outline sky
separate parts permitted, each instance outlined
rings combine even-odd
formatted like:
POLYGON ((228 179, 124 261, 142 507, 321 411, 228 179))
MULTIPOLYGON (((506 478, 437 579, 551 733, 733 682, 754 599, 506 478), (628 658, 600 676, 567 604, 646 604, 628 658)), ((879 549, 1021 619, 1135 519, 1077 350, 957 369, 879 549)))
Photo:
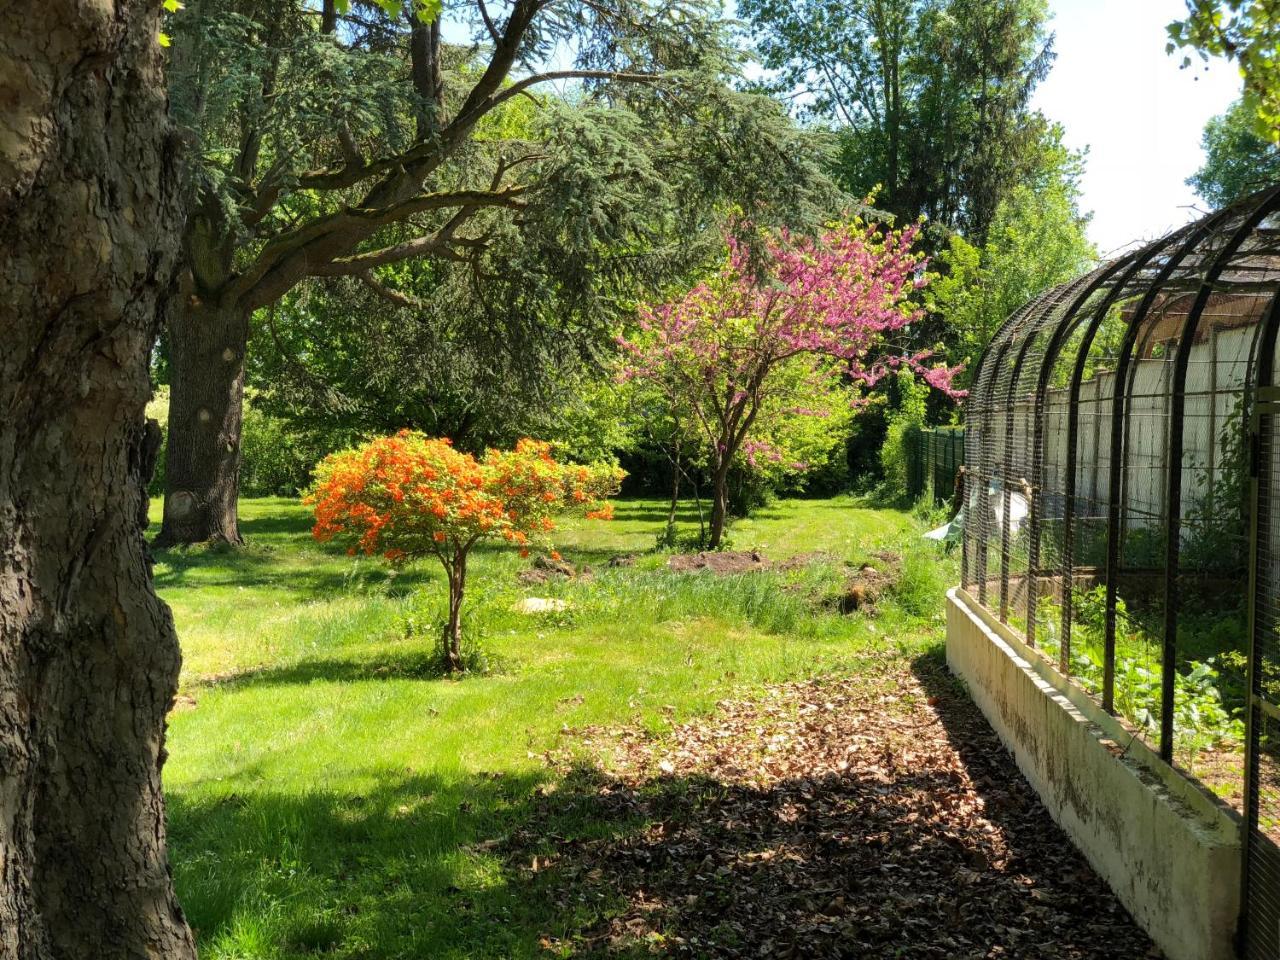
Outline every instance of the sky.
POLYGON ((1089 236, 1104 256, 1141 241, 1153 239, 1182 224, 1205 208, 1184 181, 1202 164, 1201 134, 1208 118, 1223 112, 1238 95, 1242 84, 1236 66, 1220 60, 1180 69, 1181 55, 1166 55, 1164 26, 1185 11, 1183 0, 1051 0, 1057 61, 1035 94, 1033 105, 1064 126, 1068 146, 1089 151, 1084 178, 1082 208, 1093 213, 1089 236))

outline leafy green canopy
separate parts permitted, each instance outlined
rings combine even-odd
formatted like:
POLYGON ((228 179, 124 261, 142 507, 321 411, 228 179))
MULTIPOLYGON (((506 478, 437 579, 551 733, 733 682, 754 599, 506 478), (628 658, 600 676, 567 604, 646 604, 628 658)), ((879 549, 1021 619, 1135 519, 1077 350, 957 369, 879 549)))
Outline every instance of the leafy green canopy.
POLYGON ((1083 168, 1083 157, 1066 149, 1061 142, 1062 130, 1052 127, 1036 174, 1013 187, 998 207, 985 243, 977 247, 956 233, 935 261, 941 273, 928 288, 930 310, 946 318, 954 361, 962 364, 971 376, 981 353, 1000 324, 1023 304, 1046 289, 1079 276, 1097 260, 1097 252, 1086 236, 1089 217, 1079 211, 1079 181, 1083 168))
POLYGON ((1216 210, 1280 179, 1280 149, 1275 142, 1258 133, 1257 107, 1246 97, 1234 103, 1225 113, 1209 120, 1201 139, 1206 161, 1186 182, 1216 210))
POLYGON ((453 437, 469 450, 541 432, 601 360, 620 318, 636 303, 685 280, 721 248, 720 224, 734 211, 750 210, 758 223, 815 224, 844 201, 826 174, 830 142, 797 126, 770 97, 733 89, 742 61, 713 10, 689 3, 453 4, 430 26, 370 3, 318 7, 288 0, 201 0, 176 19, 174 106, 198 145, 191 174, 194 214, 187 242, 195 292, 259 308, 248 370, 266 408, 308 432, 331 430, 338 441, 406 426, 453 437))
POLYGON ((1031 94, 1052 63, 1051 41, 1045 33, 1046 6, 1043 0, 743 0, 738 4, 772 78, 768 86, 789 98, 799 113, 836 129, 843 149, 838 168, 843 184, 858 196, 878 191, 877 204, 909 221, 922 214, 981 242, 1002 198, 1034 165, 1045 121, 1028 107, 1031 94))
POLYGON ((719 208, 740 205, 762 222, 814 219, 828 212, 834 195, 820 172, 821 146, 789 124, 776 104, 728 86, 740 65, 723 25, 709 6, 677 0, 612 0, 607 4, 517 0, 489 9, 481 0, 448 7, 431 23, 358 0, 343 9, 292 0, 199 0, 174 20, 173 111, 195 142, 188 251, 195 293, 251 309, 268 305, 308 277, 373 276, 389 265, 420 258, 459 261, 488 246, 503 224, 517 227, 535 243, 557 242, 564 278, 581 284, 602 242, 648 249, 670 241, 672 232, 706 224, 719 208), (560 97, 541 92, 556 81, 572 84, 560 97), (445 34, 470 36, 470 42, 447 43, 445 34))
MULTIPOLYGON (((1169 52, 1190 47, 1206 60, 1211 56, 1223 56, 1237 63, 1255 115, 1259 135, 1273 142, 1280 140, 1280 4, 1275 0, 1186 0, 1187 18, 1169 25, 1169 52)), ((1191 64, 1189 55, 1182 60, 1184 67, 1191 64)))

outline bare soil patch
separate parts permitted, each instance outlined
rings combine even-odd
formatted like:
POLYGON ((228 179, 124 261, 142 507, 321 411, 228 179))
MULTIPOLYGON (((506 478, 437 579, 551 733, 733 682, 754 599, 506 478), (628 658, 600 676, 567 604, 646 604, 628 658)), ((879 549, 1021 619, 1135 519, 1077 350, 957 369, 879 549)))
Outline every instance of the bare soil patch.
POLYGON ((819 564, 836 564, 842 562, 836 557, 827 551, 815 551, 792 556, 778 564, 777 569, 784 572, 788 572, 819 564))
POLYGON ((582 579, 590 579, 593 575, 591 568, 586 566, 578 568, 571 563, 540 554, 531 562, 530 566, 517 574, 518 581, 525 586, 540 585, 561 580, 582 579))
POLYGON ((679 554, 671 557, 668 563, 669 569, 675 572, 688 572, 707 571, 719 575, 740 574, 770 569, 770 563, 757 551, 709 551, 692 554, 679 554))
POLYGON ((835 602, 841 612, 847 614, 859 610, 874 611, 877 601, 894 587, 901 575, 901 557, 888 551, 873 555, 876 563, 868 562, 863 564, 852 577, 848 579, 835 602))

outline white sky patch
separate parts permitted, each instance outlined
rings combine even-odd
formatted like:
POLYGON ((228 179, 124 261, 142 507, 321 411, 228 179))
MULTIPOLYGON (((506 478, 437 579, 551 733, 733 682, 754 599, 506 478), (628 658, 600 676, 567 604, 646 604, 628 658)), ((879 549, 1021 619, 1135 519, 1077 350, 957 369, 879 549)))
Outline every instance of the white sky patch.
POLYGON ((1184 182, 1202 163, 1201 136, 1206 120, 1224 111, 1240 93, 1241 81, 1235 65, 1218 60, 1180 70, 1181 56, 1165 54, 1165 25, 1186 12, 1183 0, 1051 0, 1057 61, 1034 97, 1034 105, 1065 127, 1067 144, 1075 149, 1090 148, 1083 183, 1083 209, 1094 212, 1089 234, 1104 255, 1161 235, 1193 218, 1204 206, 1184 182))

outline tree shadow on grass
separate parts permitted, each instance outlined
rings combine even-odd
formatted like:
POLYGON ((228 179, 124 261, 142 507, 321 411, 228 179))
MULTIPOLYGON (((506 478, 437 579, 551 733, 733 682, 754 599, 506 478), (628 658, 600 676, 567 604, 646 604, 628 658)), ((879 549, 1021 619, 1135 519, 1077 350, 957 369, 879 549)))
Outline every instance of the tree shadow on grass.
MULTIPOLYGON (((661 525, 665 525, 670 515, 668 506, 650 501, 638 501, 614 500, 614 516, 616 521, 631 522, 651 522, 661 525)), ((698 513, 696 505, 690 501, 681 501, 676 514, 676 523, 697 525, 698 513)), ((703 518, 709 518, 710 506, 709 501, 703 501, 703 518)))
POLYGON ((311 530, 314 523, 314 517, 308 512, 272 514, 239 519, 240 532, 250 544, 257 538, 282 536, 286 535, 309 539, 311 530))
POLYGON ((308 555, 271 545, 251 544, 245 546, 201 545, 154 551, 155 570, 154 581, 159 590, 202 589, 213 587, 275 587, 286 591, 301 600, 328 598, 347 593, 371 592, 390 597, 401 597, 440 577, 432 565, 424 563, 397 569, 377 559, 361 557, 338 569, 332 564, 335 559, 348 560, 343 549, 336 547, 320 547, 321 554, 308 564, 308 555))
POLYGON ((251 669, 218 678, 214 684, 220 689, 239 689, 262 686, 306 685, 314 682, 339 683, 403 679, 414 680, 438 680, 447 676, 448 672, 442 656, 435 650, 425 649, 414 653, 397 652, 393 657, 371 659, 339 658, 309 659, 286 665, 251 669))
MULTIPOLYGON (((760 748, 758 762, 774 776, 757 780, 749 771, 612 776, 591 764, 502 775, 467 773, 445 777, 349 767, 348 781, 376 784, 365 792, 316 789, 286 794, 249 769, 232 780, 170 795, 171 835, 179 889, 206 950, 215 943, 228 955, 468 958, 599 957, 1008 958, 1127 960, 1148 956, 1149 943, 1052 823, 1004 754, 994 747, 932 654, 912 664, 946 725, 943 733, 921 704, 906 717, 874 718, 874 701, 849 724, 833 718, 830 741, 812 739, 823 763, 760 748), (889 729, 901 721, 917 728, 894 734, 892 743, 849 733, 889 729), (827 772, 838 755, 851 758, 847 771, 827 772), (959 756, 943 747, 954 735, 959 756)), ((721 747, 714 739, 680 746, 712 758, 721 747)))
POLYGON ((233 787, 171 791, 167 797, 171 854, 179 896, 204 954, 296 958, 326 956, 382 958, 417 957, 544 957, 538 944, 539 908, 523 900, 505 879, 501 861, 487 849, 542 781, 538 775, 437 777, 374 769, 368 779, 377 785, 365 792, 335 792, 323 788, 285 793, 242 770, 233 787))
POLYGON ((448 679, 462 681, 472 677, 506 674, 512 667, 506 659, 467 643, 463 647, 464 670, 460 673, 451 673, 435 639, 421 637, 420 648, 412 650, 399 649, 379 656, 358 658, 326 657, 302 660, 281 665, 257 667, 201 681, 201 686, 230 690, 269 686, 294 686, 315 683, 344 683, 398 680, 430 681, 448 679))

